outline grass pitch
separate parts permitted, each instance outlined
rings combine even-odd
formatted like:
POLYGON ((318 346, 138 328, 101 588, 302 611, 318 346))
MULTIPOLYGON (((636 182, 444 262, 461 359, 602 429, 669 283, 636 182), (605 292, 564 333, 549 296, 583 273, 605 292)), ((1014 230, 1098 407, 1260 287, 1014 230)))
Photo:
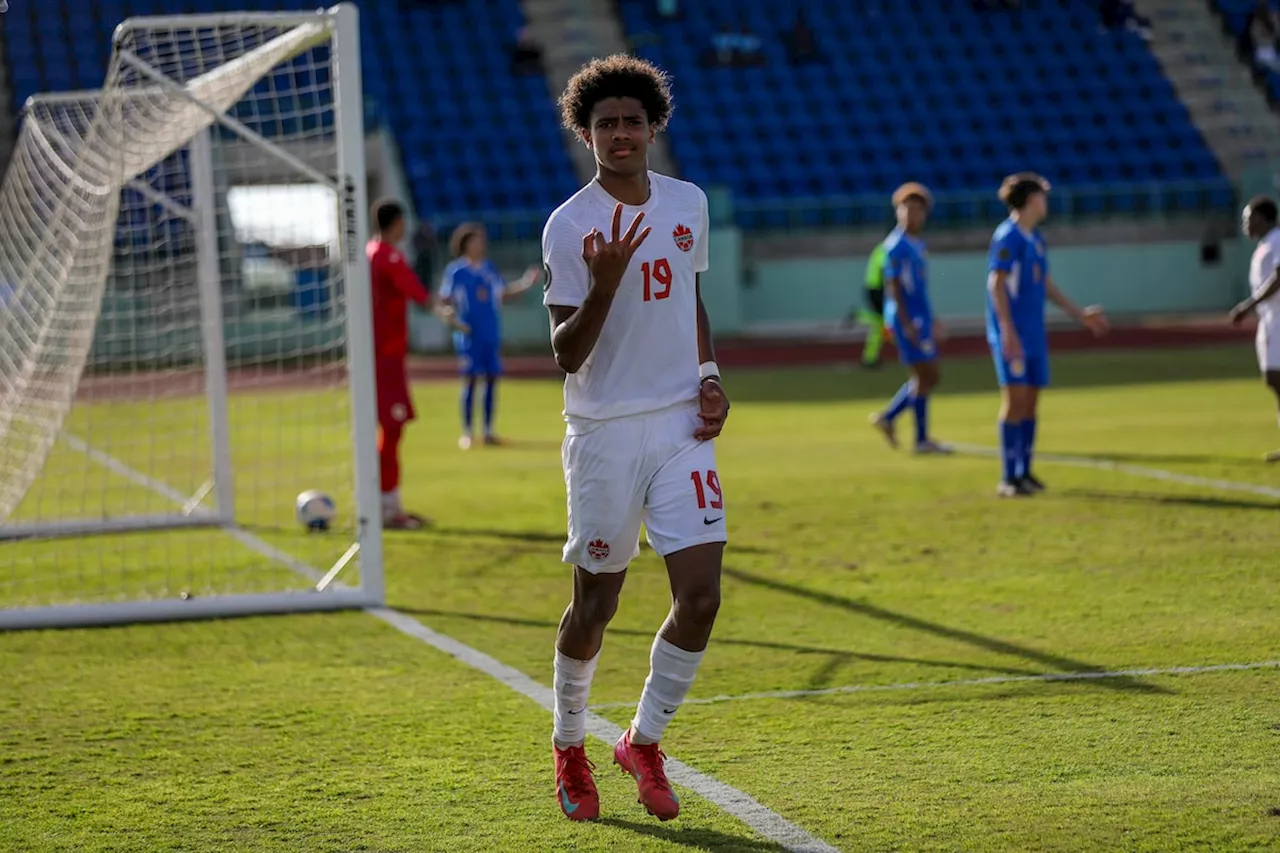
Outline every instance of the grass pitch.
MULTIPOLYGON (((1017 680, 1047 674, 1267 663, 1280 658, 1279 469, 1259 462, 1279 441, 1273 404, 1254 374, 1249 349, 1059 356, 1042 412, 1040 450, 1262 487, 1252 493, 1044 463, 1039 469, 1051 492, 1024 502, 995 500, 996 461, 976 457, 920 458, 889 452, 864 421, 902 379, 893 366, 876 375, 830 369, 732 375, 733 412, 718 452, 731 525, 721 618, 692 697, 729 701, 685 706, 668 732, 666 750, 744 792, 842 850, 1261 850, 1279 847, 1280 668, 1057 681, 1017 680), (804 691, 793 698, 748 698, 777 691, 804 691)), ((362 613, 0 635, 0 851, 761 851, 781 849, 692 794, 675 824, 657 824, 634 801, 634 785, 608 766, 609 748, 595 742, 605 820, 585 827, 561 818, 551 789, 548 715, 527 699, 362 613)), ((549 684, 554 627, 568 595, 568 576, 558 561, 564 518, 556 383, 504 384, 499 422, 512 447, 456 451, 456 389, 444 384, 417 388, 420 419, 407 433, 405 502, 438 520, 430 532, 386 535, 390 605, 549 684)), ((608 635, 591 701, 624 726, 647 671, 647 649, 668 605, 661 562, 646 549, 631 571, 620 612, 608 635)), ((933 429, 941 439, 993 445, 995 400, 987 361, 946 363, 933 429)))

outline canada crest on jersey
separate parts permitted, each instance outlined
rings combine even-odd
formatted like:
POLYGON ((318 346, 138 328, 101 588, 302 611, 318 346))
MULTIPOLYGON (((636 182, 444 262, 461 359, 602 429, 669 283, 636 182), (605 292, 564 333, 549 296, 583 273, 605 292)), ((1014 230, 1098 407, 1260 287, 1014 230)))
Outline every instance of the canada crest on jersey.
POLYGON ((681 251, 688 252, 692 249, 695 241, 692 231, 686 226, 682 224, 678 224, 673 232, 673 238, 676 245, 681 251))

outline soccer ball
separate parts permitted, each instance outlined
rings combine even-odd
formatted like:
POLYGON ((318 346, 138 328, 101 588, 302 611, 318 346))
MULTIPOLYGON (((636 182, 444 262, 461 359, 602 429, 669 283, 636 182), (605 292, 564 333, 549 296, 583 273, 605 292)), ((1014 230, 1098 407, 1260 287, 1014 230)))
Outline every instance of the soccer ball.
POLYGON ((327 531, 331 522, 336 515, 336 505, 331 497, 317 490, 307 490, 298 495, 296 501, 296 514, 299 521, 307 530, 320 531, 327 531))

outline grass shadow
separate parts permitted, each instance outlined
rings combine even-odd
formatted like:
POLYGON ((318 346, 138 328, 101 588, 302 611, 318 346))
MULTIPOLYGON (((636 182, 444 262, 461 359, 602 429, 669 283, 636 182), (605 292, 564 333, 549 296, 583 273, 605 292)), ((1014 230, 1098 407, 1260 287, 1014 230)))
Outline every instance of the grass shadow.
POLYGON ((1185 506, 1212 509, 1241 510, 1261 510, 1274 511, 1280 508, 1280 500, 1260 498, 1256 499, 1134 492, 1113 492, 1083 489, 1067 489, 1060 492, 1061 496, 1101 502, 1144 504, 1158 506, 1185 506))
MULTIPOLYGON (((805 599, 913 630, 942 637, 991 652, 1032 661, 1050 670, 1073 672, 1096 672, 1111 668, 1077 660, 969 631, 950 627, 886 609, 867 603, 730 568, 725 568, 724 575, 744 583, 805 599)), ((1107 689, 1131 692, 1170 694, 1174 691, 1133 678, 1121 677, 1113 679, 1098 680, 1098 685, 1107 689)))

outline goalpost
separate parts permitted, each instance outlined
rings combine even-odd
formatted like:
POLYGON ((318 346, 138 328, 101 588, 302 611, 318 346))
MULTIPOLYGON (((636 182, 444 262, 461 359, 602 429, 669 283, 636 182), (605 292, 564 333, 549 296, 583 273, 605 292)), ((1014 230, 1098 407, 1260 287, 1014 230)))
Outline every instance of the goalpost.
POLYGON ((0 630, 363 607, 384 602, 370 291, 364 244, 368 230, 358 18, 353 3, 311 13, 250 13, 132 18, 119 25, 102 89, 36 96, 27 103, 14 154, 0 189, 0 630), (337 513, 328 531, 308 532, 294 516, 297 494, 314 488, 332 497, 337 513))

